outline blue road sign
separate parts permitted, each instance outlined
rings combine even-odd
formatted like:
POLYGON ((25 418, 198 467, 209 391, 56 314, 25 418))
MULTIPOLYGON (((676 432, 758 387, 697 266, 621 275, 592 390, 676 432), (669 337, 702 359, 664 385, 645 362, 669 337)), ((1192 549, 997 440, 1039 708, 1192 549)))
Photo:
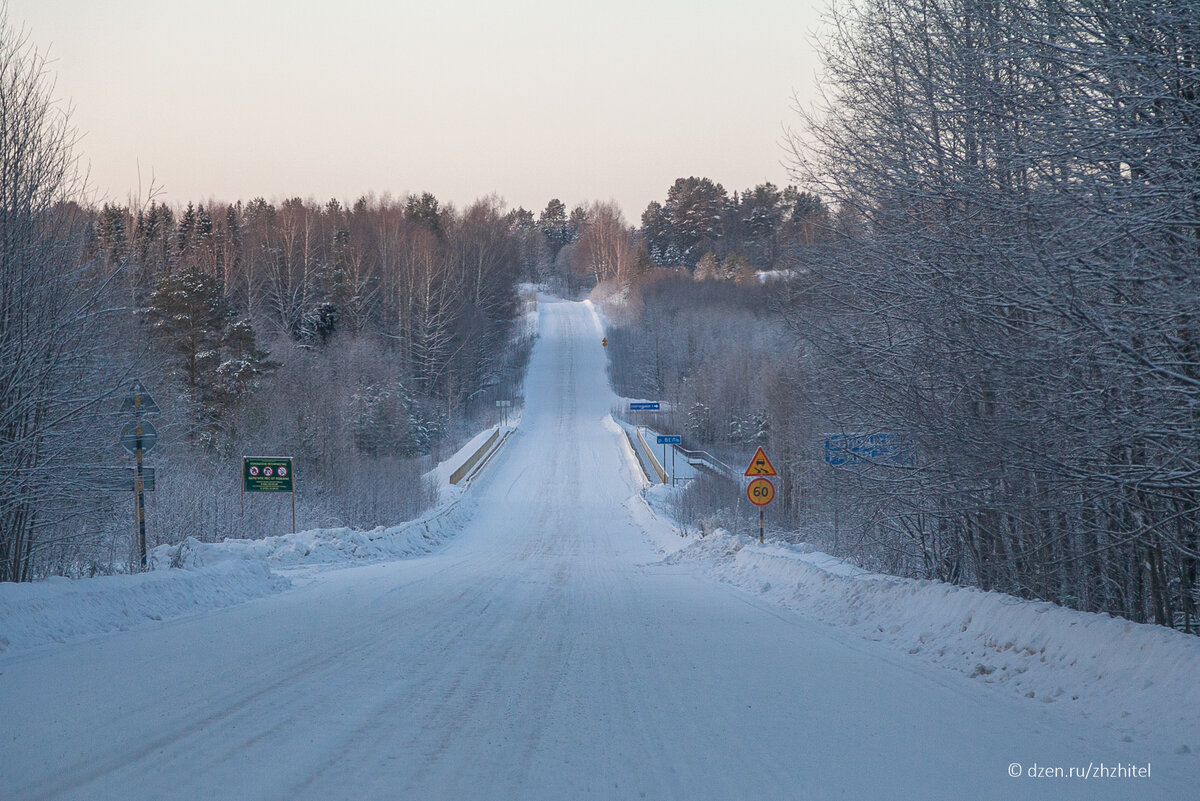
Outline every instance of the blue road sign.
POLYGON ((630 402, 630 411, 660 410, 660 402, 630 402))
POLYGON ((824 446, 824 461, 833 466, 851 465, 864 463, 887 464, 901 466, 912 466, 915 461, 910 448, 903 438, 888 432, 879 432, 872 434, 826 434, 824 446))
POLYGON ((673 444, 671 445, 681 444, 682 440, 681 435, 657 435, 657 444, 673 444))

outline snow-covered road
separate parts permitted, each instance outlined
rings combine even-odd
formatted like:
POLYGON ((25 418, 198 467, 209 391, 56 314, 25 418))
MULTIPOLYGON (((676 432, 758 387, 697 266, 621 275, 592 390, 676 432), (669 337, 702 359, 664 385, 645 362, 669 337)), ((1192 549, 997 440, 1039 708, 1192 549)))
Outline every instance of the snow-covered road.
POLYGON ((302 588, 226 609, 99 637, 0 656, 0 796, 10 799, 687 799, 1189 798, 1196 778, 1161 768, 1148 779, 1011 778, 1009 763, 1065 768, 1148 761, 1060 712, 904 656, 889 646, 812 621, 708 576, 692 564, 667 564, 639 524, 641 482, 618 429, 606 418, 615 400, 606 382, 600 327, 588 305, 542 299, 541 333, 526 385, 527 407, 520 427, 466 496, 474 511, 462 532, 430 557, 325 572, 302 588))

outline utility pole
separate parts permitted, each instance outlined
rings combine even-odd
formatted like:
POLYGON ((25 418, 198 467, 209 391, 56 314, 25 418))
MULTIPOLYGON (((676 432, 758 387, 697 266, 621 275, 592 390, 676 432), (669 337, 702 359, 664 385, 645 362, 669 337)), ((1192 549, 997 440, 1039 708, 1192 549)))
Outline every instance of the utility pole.
POLYGON ((148 561, 145 512, 145 485, 144 455, 154 447, 157 441, 157 432, 154 427, 145 417, 159 414, 161 410, 140 381, 134 381, 129 394, 124 398, 121 412, 133 414, 133 421, 124 427, 121 437, 122 446, 135 456, 136 463, 133 487, 135 495, 135 538, 140 568, 143 572, 148 568, 148 561))

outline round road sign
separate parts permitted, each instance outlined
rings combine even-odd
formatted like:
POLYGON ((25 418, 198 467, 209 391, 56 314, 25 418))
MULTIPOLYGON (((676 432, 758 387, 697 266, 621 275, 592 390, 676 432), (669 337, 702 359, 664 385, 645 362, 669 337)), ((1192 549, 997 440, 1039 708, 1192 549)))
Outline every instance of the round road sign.
POLYGON ((157 431, 149 421, 143 420, 125 425, 121 434, 121 445, 131 454, 135 453, 139 438, 143 453, 149 452, 155 446, 157 439, 157 431))
POLYGON ((753 504, 760 506, 764 506, 770 503, 775 496, 775 489, 772 483, 768 480, 764 478, 756 478, 748 484, 746 492, 749 499, 753 504))

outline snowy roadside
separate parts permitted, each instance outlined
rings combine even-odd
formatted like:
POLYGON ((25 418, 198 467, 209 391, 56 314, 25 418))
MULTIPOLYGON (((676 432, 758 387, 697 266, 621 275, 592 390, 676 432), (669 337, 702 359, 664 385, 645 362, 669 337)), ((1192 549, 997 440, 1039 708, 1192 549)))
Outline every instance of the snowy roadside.
POLYGON ((106 576, 74 580, 56 577, 35 583, 0 583, 0 652, 77 639, 105 632, 123 630, 143 623, 210 611, 288 589, 291 585, 290 579, 273 573, 264 563, 229 562, 201 570, 154 571, 135 575, 106 576))
POLYGON ((1110 730, 1117 742, 1153 741, 1174 754, 1200 759, 1200 638, 1160 627, 975 589, 933 581, 907 579, 872 573, 808 547, 758 541, 721 530, 705 537, 684 539, 670 513, 670 487, 649 486, 640 498, 654 519, 642 523, 669 565, 690 564, 717 578, 841 631, 895 647, 897 658, 920 660, 1009 692, 1029 703, 1053 704, 1110 730))
POLYGON ((481 447, 495 429, 486 429, 428 473, 438 486, 438 503, 419 518, 392 526, 363 531, 343 527, 316 529, 252 540, 238 539, 209 544, 190 537, 178 545, 160 545, 149 553, 149 573, 72 580, 57 578, 35 583, 0 583, 0 652, 72 640, 111 631, 125 630, 136 625, 210 611, 286 590, 321 569, 358 563, 410 558, 432 552, 457 532, 469 517, 465 483, 450 485, 449 476, 481 447))
MULTIPOLYGON (((678 490, 648 479, 633 450, 626 452, 631 471, 644 478, 642 491, 626 504, 668 564, 689 564, 726 583, 732 584, 833 628, 894 647, 898 658, 925 661, 1031 702, 1059 706, 1113 732, 1117 741, 1132 742, 1152 739, 1177 754, 1200 759, 1200 638, 1154 625, 1139 624, 1105 614, 1078 612, 1047 602, 1028 601, 1010 595, 947 584, 875 574, 808 546, 758 542, 756 537, 735 536, 724 530, 696 539, 673 515, 678 490)), ((610 424, 633 447, 633 425, 610 419, 610 424)))

